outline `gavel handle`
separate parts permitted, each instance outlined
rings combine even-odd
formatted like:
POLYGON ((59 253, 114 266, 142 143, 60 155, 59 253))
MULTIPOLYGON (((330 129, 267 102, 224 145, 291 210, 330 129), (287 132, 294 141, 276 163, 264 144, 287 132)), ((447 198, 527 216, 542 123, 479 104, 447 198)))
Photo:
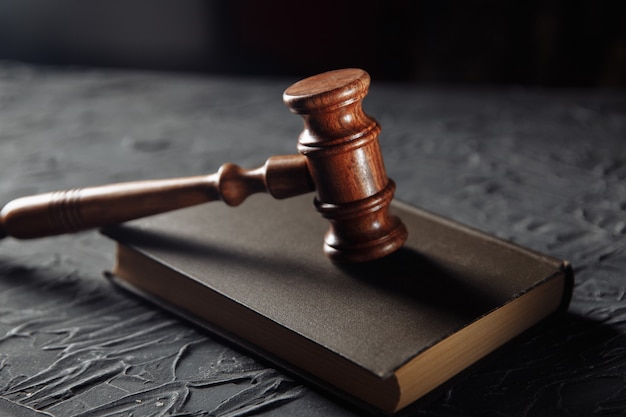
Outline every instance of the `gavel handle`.
POLYGON ((314 185, 309 174, 305 157, 301 155, 271 156, 262 167, 246 170, 227 162, 214 174, 173 179, 140 181, 61 191, 19 198, 8 203, 0 212, 0 237, 8 236, 23 239, 56 235, 116 224, 139 218, 216 200, 223 200, 226 204, 234 206, 241 204, 249 195, 259 192, 267 192, 276 198, 285 198, 314 191, 314 185))

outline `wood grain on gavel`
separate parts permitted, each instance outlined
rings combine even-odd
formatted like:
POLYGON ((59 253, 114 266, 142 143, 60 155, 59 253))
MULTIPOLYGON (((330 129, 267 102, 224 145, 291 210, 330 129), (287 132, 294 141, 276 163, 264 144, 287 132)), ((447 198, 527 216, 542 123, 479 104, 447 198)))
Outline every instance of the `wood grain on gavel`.
POLYGON ((275 198, 285 198, 317 190, 316 209, 332 223, 325 239, 324 252, 334 260, 342 262, 361 262, 376 259, 391 253, 403 245, 407 237, 406 227, 397 217, 389 215, 388 208, 395 190, 395 183, 387 178, 378 141, 380 125, 362 111, 362 100, 367 93, 370 79, 366 72, 358 69, 345 69, 325 73, 299 81, 285 91, 283 99, 292 112, 299 114, 304 118, 304 129, 298 141, 299 155, 271 156, 261 168, 246 170, 230 163, 225 164, 214 174, 184 178, 123 183, 49 193, 20 198, 8 203, 0 213, 0 235, 22 238, 32 238, 67 233, 115 224, 142 217, 216 200, 221 200, 232 206, 240 204, 252 193, 267 192, 275 198))

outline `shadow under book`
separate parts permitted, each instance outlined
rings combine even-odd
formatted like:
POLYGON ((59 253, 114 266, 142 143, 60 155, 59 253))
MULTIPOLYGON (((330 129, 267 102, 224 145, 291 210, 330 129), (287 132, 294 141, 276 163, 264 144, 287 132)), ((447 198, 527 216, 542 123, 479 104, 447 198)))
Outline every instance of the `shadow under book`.
POLYGON ((237 209, 217 204, 189 208, 105 229, 102 233, 118 242, 117 260, 113 273, 117 281, 206 323, 217 332, 273 361, 384 412, 392 413, 402 409, 428 393, 552 313, 568 308, 574 278, 569 263, 532 251, 414 207, 394 201, 391 208, 408 226, 409 239, 405 247, 384 259, 360 265, 339 266, 328 261, 320 248, 328 223, 316 213, 309 195, 278 202, 265 195, 255 195, 237 209))

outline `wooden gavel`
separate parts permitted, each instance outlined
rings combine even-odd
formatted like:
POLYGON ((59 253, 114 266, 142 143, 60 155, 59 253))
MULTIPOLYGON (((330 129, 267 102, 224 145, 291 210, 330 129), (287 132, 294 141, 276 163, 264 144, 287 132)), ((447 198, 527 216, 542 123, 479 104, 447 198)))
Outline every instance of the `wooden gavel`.
POLYGON ((314 206, 332 224, 325 237, 324 251, 332 260, 340 262, 363 262, 380 258, 400 248, 407 239, 407 229, 400 219, 389 214, 389 205, 395 192, 395 184, 386 174, 378 140, 380 125, 362 111, 362 101, 368 90, 370 78, 365 71, 358 69, 344 69, 324 73, 296 82, 283 93, 283 100, 292 112, 299 114, 304 118, 304 131, 299 135, 298 148, 300 155, 271 156, 261 168, 246 170, 227 162, 214 174, 174 179, 140 181, 61 191, 19 198, 8 203, 0 212, 0 235, 26 239, 68 233, 109 225, 211 201, 222 200, 228 205, 237 206, 253 193, 267 192, 278 200, 318 190, 314 206))

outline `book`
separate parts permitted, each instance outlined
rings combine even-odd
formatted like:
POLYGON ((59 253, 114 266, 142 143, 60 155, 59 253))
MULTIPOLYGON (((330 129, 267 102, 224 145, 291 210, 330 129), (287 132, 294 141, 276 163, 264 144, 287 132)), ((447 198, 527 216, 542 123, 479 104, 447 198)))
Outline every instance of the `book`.
POLYGON ((573 285, 573 272, 568 262, 543 255, 418 208, 394 200, 390 209, 406 223, 410 236, 405 246, 391 255, 367 264, 337 265, 322 254, 322 242, 329 223, 316 212, 311 195, 278 201, 266 195, 254 195, 236 209, 214 202, 103 229, 104 234, 117 242, 116 263, 111 272, 117 281, 204 324, 238 344, 337 393, 390 415, 415 402, 543 319, 568 307, 573 285))

